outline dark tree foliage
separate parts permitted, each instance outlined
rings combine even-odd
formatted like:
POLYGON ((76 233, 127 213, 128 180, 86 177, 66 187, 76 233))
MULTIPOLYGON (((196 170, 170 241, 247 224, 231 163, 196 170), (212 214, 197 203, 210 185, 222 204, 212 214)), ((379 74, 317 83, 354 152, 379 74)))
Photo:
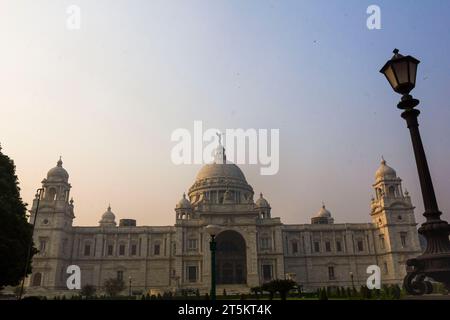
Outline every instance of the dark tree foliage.
POLYGON ((80 294, 81 296, 85 296, 87 298, 93 297, 95 295, 96 291, 96 290, 95 286, 88 284, 87 284, 81 288, 80 294))
POLYGON ((276 292, 279 292, 281 300, 286 300, 288 292, 296 287, 296 283, 292 280, 288 280, 276 279, 264 284, 263 283, 262 290, 269 292, 269 299, 272 300, 276 292))
MULTIPOLYGON (((7 156, 3 154, 0 146, 0 289, 7 285, 14 286, 18 285, 23 277, 25 269, 27 253, 32 234, 32 226, 28 223, 26 215, 26 205, 22 200, 20 196, 20 190, 17 176, 15 174, 15 166, 13 161, 7 156)), ((27 274, 31 273, 31 258, 26 270, 27 274)), ((31 257, 37 252, 33 245, 30 256, 31 257)))
POLYGON ((111 278, 104 281, 104 289, 106 293, 107 294, 111 297, 116 297, 119 293, 125 289, 125 284, 123 280, 115 278, 111 278))

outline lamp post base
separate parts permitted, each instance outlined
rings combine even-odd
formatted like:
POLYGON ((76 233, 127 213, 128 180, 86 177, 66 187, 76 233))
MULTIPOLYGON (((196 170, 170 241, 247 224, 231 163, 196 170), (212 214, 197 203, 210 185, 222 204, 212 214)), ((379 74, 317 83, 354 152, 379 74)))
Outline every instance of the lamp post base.
MULTIPOLYGON (((450 230, 450 225, 446 222, 439 219, 430 220, 422 224, 418 231, 422 235, 427 239, 427 247, 423 254, 406 262, 407 266, 407 274, 404 280, 404 287, 409 294, 416 295, 430 294, 434 290, 430 281, 425 279, 428 278, 441 283, 450 291, 450 242, 449 238, 450 230)), ((439 217, 440 212, 435 216, 439 217)))

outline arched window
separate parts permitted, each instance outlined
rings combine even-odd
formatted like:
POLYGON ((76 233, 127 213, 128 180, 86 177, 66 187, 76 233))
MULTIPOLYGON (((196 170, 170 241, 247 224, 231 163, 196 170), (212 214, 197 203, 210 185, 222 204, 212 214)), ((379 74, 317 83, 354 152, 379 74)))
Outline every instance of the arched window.
POLYGON ((33 286, 41 286, 42 274, 40 273, 36 273, 33 278, 32 285, 33 286))
POLYGON ((394 186, 390 186, 388 190, 390 198, 391 197, 395 197, 395 188, 394 186))
POLYGON ((376 191, 377 195, 377 199, 380 199, 382 197, 383 193, 381 188, 377 188, 376 191))
POLYGON ((56 200, 56 194, 57 192, 55 188, 49 188, 48 192, 47 193, 47 199, 50 200, 56 200))

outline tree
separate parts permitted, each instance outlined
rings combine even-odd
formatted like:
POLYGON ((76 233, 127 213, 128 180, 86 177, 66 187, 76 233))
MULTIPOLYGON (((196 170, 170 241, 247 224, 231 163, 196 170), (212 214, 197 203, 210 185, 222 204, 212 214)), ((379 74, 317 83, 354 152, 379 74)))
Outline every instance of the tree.
POLYGON ((328 300, 328 297, 326 289, 318 289, 320 290, 319 293, 319 300, 328 300))
POLYGON ((111 278, 106 280, 105 279, 104 286, 105 292, 110 296, 112 297, 117 296, 120 292, 124 290, 125 286, 124 281, 120 279, 115 278, 111 278))
POLYGON ((276 293, 276 289, 274 285, 272 280, 271 282, 265 283, 261 286, 261 290, 269 292, 269 299, 272 300, 273 300, 274 294, 276 293))
POLYGON ((14 286, 19 284, 24 275, 25 269, 27 275, 31 273, 31 259, 37 251, 33 244, 31 248, 29 262, 26 261, 28 250, 32 236, 32 225, 28 223, 26 213, 26 205, 22 200, 20 196, 20 190, 17 176, 15 174, 15 166, 12 160, 1 152, 1 145, 0 147, 0 289, 7 285, 14 286))
POLYGON ((259 299, 259 297, 258 293, 263 291, 261 287, 259 286, 255 287, 252 287, 250 290, 255 296, 256 299, 259 299))
POLYGON ((272 300, 275 293, 279 292, 281 300, 286 300, 288 292, 296 287, 296 283, 292 280, 285 280, 277 279, 269 282, 263 285, 262 288, 264 291, 268 291, 270 294, 270 299, 272 300))
POLYGON ((87 284, 86 285, 82 287, 80 292, 81 296, 86 296, 84 297, 89 298, 95 295, 96 289, 93 285, 87 284))

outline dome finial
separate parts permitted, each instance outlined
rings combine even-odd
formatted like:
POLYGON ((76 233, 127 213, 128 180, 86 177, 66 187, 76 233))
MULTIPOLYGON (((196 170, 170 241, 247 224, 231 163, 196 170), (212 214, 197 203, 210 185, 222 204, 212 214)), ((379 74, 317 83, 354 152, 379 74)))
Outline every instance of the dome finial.
POLYGON ((381 159, 382 159, 381 164, 386 165, 386 162, 383 155, 382 154, 381 159))
POLYGON ((260 198, 263 198, 263 194, 264 193, 260 192, 260 198))
POLYGON ((62 167, 63 162, 62 161, 62 156, 60 156, 58 161, 57 164, 58 167, 62 167))
POLYGON ((322 208, 326 209, 325 208, 325 204, 323 200, 322 202, 322 208))
POLYGON ((214 158, 214 163, 219 164, 226 164, 226 158, 225 149, 223 145, 222 144, 222 136, 223 134, 219 132, 216 133, 216 134, 218 138, 219 146, 216 148, 214 158))
POLYGON ((111 207, 109 202, 107 210, 110 211, 111 211, 111 207))

